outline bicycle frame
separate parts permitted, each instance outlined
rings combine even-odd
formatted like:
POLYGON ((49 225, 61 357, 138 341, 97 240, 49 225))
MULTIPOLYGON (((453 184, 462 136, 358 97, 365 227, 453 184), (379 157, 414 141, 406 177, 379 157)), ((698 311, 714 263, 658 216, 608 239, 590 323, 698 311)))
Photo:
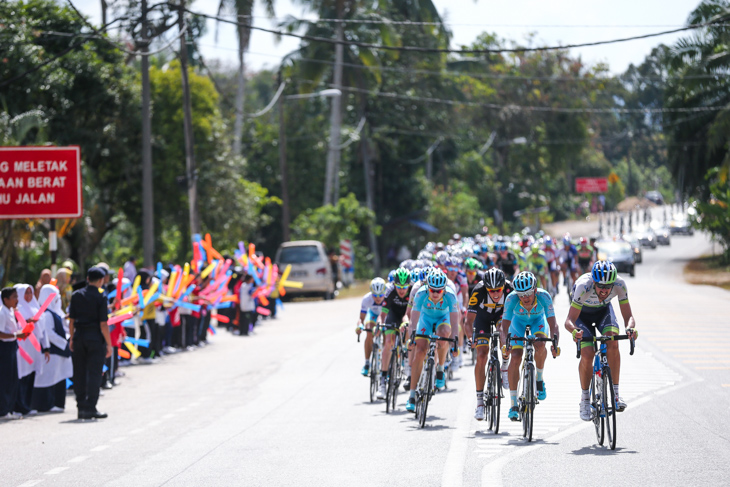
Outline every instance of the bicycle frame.
POLYGON ((425 427, 425 422, 428 405, 430 398, 435 394, 436 354, 436 350, 438 341, 455 342, 450 338, 445 338, 434 335, 426 335, 416 334, 413 338, 425 338, 429 340, 429 347, 419 379, 416 389, 416 417, 419 422, 421 428, 425 427))

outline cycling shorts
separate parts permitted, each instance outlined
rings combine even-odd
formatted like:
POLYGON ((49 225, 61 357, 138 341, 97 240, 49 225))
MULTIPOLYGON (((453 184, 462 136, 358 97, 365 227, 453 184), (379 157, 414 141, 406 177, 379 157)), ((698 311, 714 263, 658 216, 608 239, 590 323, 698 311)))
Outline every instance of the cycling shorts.
POLYGON ((474 335, 473 339, 477 347, 482 346, 489 346, 489 340, 493 330, 493 327, 498 326, 501 321, 501 317, 496 319, 496 320, 482 314, 477 313, 474 322, 474 335))
POLYGON ((421 314, 419 321, 416 327, 416 334, 427 335, 431 336, 435 334, 437 329, 442 326, 448 326, 450 329, 450 317, 448 313, 439 317, 432 317, 421 314))
POLYGON ((364 321, 365 325, 373 323, 372 324, 376 323, 379 317, 379 314, 375 313, 371 310, 368 310, 364 321))
MULTIPOLYGON (((388 314, 386 316, 385 320, 385 324, 392 326, 399 327, 403 321, 405 313, 398 313, 393 310, 389 310, 388 314)), ((395 334, 396 330, 389 329, 384 331, 385 335, 395 334)))
MULTIPOLYGON (((619 327, 612 305, 608 305, 594 310, 584 306, 575 324, 577 328, 583 331, 583 338, 596 337, 595 329, 599 331, 602 336, 612 332, 618 334, 619 332, 619 327)), ((589 347, 593 347, 593 343, 589 342, 581 342, 581 348, 589 347)))
MULTIPOLYGON (((516 316, 514 320, 510 322, 509 332, 512 336, 525 337, 527 325, 529 325, 533 335, 547 337, 548 324, 544 314, 537 317, 529 319, 522 319, 516 316)), ((518 341, 510 340, 510 344, 512 348, 519 349, 523 349, 523 341, 518 341)))

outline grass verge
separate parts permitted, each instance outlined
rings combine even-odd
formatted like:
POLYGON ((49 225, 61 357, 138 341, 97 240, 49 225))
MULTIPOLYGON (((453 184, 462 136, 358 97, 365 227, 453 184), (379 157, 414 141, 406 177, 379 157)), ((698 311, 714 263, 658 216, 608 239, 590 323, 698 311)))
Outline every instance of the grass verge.
POLYGON ((684 268, 684 276, 686 281, 692 284, 714 285, 725 289, 730 290, 730 266, 722 262, 720 256, 702 256, 687 263, 684 268))

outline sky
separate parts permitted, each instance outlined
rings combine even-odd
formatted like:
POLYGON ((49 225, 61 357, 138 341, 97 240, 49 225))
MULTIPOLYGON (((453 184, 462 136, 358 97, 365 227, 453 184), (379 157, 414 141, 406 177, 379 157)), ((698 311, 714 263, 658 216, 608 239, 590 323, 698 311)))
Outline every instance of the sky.
MULTIPOLYGON (((535 33, 536 43, 543 45, 562 45, 613 39, 663 31, 683 26, 690 12, 699 4, 699 0, 615 0, 608 2, 577 0, 513 0, 509 2, 481 0, 433 0, 439 11, 453 33, 452 47, 469 44, 482 32, 494 32, 503 38, 524 41, 528 34, 535 33)), ((607 63, 612 74, 620 74, 631 64, 639 65, 658 43, 672 44, 686 32, 610 45, 572 49, 571 54, 580 56, 585 64, 607 63)), ((247 58, 247 70, 257 70, 277 67, 282 57, 298 47, 300 40, 288 37, 277 43, 272 35, 254 29, 247 58)), ((236 63, 236 45, 235 26, 219 24, 217 42, 215 21, 208 20, 208 33, 199 42, 203 56, 207 62, 217 59, 233 67, 236 63)), ((274 29, 279 20, 287 16, 315 18, 313 14, 291 0, 275 0, 276 19, 269 19, 260 1, 255 5, 254 26, 274 29)), ((96 24, 100 24, 100 0, 73 0, 75 5, 96 24)), ((215 15, 218 1, 198 0, 191 5, 192 10, 215 15)))

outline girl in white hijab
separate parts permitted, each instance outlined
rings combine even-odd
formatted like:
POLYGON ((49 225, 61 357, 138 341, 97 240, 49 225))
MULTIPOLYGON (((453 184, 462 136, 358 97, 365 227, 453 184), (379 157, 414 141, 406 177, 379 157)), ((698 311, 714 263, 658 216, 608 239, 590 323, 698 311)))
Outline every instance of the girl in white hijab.
MULTIPOLYGON (((38 413, 31 406, 35 375, 42 371, 44 364, 50 360, 48 339, 42 329, 35 327, 32 333, 41 345, 42 351, 38 351, 32 344, 30 338, 18 342, 19 348, 17 360, 19 381, 18 393, 14 410, 24 415, 38 413), (28 362, 21 353, 20 348, 31 358, 32 363, 28 362)), ((32 318, 40 308, 33 291, 33 287, 27 284, 18 284, 14 286, 18 294, 18 303, 17 310, 26 321, 32 318)))
POLYGON ((51 295, 56 294, 47 309, 42 315, 37 324, 37 328, 42 328, 50 343, 50 360, 41 373, 36 376, 33 397, 33 406, 39 411, 61 412, 65 409, 66 386, 66 379, 73 377, 73 367, 64 324, 65 316, 63 312, 59 290, 53 285, 47 284, 42 286, 39 296, 39 301, 44 302, 51 295))

